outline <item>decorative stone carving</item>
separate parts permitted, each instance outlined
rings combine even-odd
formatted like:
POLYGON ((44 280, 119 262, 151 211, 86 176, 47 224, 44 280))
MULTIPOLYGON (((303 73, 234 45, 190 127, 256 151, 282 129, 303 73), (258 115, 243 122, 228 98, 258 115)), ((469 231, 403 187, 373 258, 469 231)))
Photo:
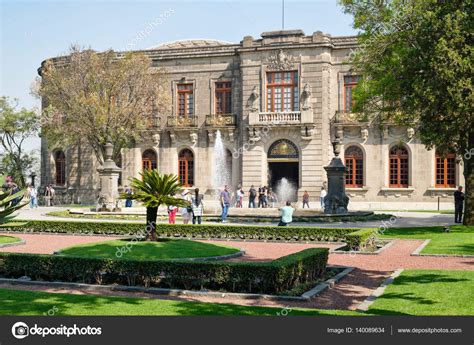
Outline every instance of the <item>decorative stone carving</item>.
POLYGON ((390 135, 388 126, 384 126, 383 129, 382 135, 385 140, 389 139, 390 135))
POLYGON ((270 56, 267 60, 267 69, 270 70, 282 71, 286 70, 290 70, 294 68, 295 61, 293 57, 288 55, 281 49, 279 49, 274 55, 270 56))
POLYGON ((341 140, 336 131, 335 139, 333 142, 333 150, 334 156, 329 165, 324 167, 326 171, 328 180, 328 193, 324 201, 324 214, 346 214, 348 211, 347 207, 349 202, 349 198, 345 192, 345 178, 346 168, 339 155, 341 151, 341 140))
POLYGON ((105 146, 105 159, 103 165, 98 169, 101 189, 99 194, 98 207, 100 210, 107 211, 120 211, 118 204, 116 202, 119 196, 118 193, 118 179, 121 168, 117 167, 116 164, 112 158, 113 152, 113 145, 108 141, 105 146))
POLYGON ((170 139, 171 143, 176 143, 176 135, 174 131, 169 131, 170 139))
POLYGON ((211 130, 208 130, 208 136, 209 144, 212 145, 214 144, 215 140, 215 131, 211 130))
POLYGON ((159 147, 160 141, 160 134, 158 133, 156 133, 152 135, 152 139, 155 146, 158 147, 159 147))
POLYGON ((306 126, 302 126, 300 130, 301 132, 301 136, 303 140, 311 140, 313 137, 315 129, 314 126, 308 125, 306 126))
POLYGON ((260 108, 259 103, 259 97, 260 99, 259 91, 257 86, 254 86, 254 87, 249 98, 250 111, 254 112, 258 112, 260 108))
POLYGON ((260 133, 260 129, 256 127, 248 127, 249 133, 249 140, 253 142, 257 142, 260 141, 261 138, 260 133))
POLYGON ((304 86, 301 97, 302 110, 310 110, 311 108, 311 88, 309 84, 307 82, 304 86))
POLYGON ((415 131, 413 128, 409 127, 407 130, 407 135, 408 139, 412 139, 414 137, 415 131))
POLYGON ((191 133, 190 131, 190 139, 192 144, 196 144, 198 140, 198 135, 197 133, 192 131, 191 133))
POLYGON ((369 135, 369 131, 367 127, 362 127, 361 130, 361 134, 360 132, 362 140, 367 140, 369 135))
POLYGON ((234 131, 233 129, 229 129, 228 132, 229 141, 233 143, 234 141, 234 131))

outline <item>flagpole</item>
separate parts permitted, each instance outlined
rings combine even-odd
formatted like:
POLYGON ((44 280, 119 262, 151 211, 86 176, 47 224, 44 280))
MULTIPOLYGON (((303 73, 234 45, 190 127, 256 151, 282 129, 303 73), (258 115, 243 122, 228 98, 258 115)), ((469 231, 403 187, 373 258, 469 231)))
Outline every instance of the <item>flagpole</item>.
POLYGON ((282 0, 282 30, 284 30, 285 13, 285 0, 282 0))

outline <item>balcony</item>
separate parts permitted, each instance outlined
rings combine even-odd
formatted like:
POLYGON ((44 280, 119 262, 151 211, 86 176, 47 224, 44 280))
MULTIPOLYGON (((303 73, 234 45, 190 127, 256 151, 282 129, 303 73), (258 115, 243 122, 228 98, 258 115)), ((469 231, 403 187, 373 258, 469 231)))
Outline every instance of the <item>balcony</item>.
POLYGON ((235 127, 236 125, 236 115, 234 114, 220 114, 218 115, 206 115, 205 124, 206 127, 222 127, 226 128, 231 127, 235 127))
POLYGON ((198 127, 198 117, 196 116, 186 117, 188 116, 168 116, 167 119, 167 127, 171 127, 177 129, 184 128, 182 129, 190 128, 194 128, 198 127))
POLYGON ((249 114, 249 125, 265 125, 269 124, 280 125, 299 125, 313 123, 312 112, 291 111, 291 112, 257 112, 249 114))

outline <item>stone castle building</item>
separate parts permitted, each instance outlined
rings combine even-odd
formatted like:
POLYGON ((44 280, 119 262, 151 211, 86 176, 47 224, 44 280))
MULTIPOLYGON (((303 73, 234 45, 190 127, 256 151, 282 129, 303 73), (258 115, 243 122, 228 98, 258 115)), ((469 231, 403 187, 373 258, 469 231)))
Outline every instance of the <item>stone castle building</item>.
MULTIPOLYGON (((394 201, 407 208, 435 208, 440 196, 441 206, 451 207, 451 197, 456 185, 463 184, 462 168, 456 155, 441 156, 434 150, 429 151, 419 142, 413 129, 386 123, 362 121, 352 111, 352 90, 359 78, 347 63, 350 52, 357 47, 357 37, 334 37, 318 32, 306 36, 301 30, 263 32, 258 40, 248 35, 236 44, 212 40, 191 40, 168 43, 143 51, 153 60, 153 64, 164 69, 170 81, 169 90, 172 102, 170 114, 156 118, 146 137, 131 149, 124 150, 120 164, 122 168, 121 179, 122 184, 145 168, 157 169, 161 172, 178 174, 182 183, 210 194, 216 187, 214 182, 218 177, 222 181, 222 169, 215 169, 214 161, 216 137, 225 147, 223 163, 229 174, 223 177, 233 186, 242 185, 245 191, 254 186, 266 185, 276 188, 278 181, 285 177, 296 189, 298 193, 291 197, 300 199, 306 189, 309 193, 312 201, 317 200, 327 177, 323 168, 333 156, 332 141, 336 134, 342 139, 343 146, 341 155, 347 167, 346 192, 351 199, 350 208, 392 208, 394 201)), ((70 195, 73 201, 87 203, 95 201, 100 190, 97 161, 89 148, 79 145, 51 151, 43 137, 41 150, 42 158, 42 185, 52 183, 58 192, 70 195)))

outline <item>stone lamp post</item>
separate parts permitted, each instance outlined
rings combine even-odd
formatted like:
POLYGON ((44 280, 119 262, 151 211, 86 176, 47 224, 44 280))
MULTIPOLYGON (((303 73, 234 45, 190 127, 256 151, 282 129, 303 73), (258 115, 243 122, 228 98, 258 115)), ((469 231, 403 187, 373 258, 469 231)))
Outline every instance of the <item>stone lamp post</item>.
POLYGON ((332 142, 333 146, 333 150, 335 157, 333 158, 328 166, 324 167, 327 173, 328 187, 328 192, 324 202, 324 214, 344 214, 348 213, 347 206, 349 202, 349 198, 345 192, 345 180, 346 168, 339 155, 341 151, 341 140, 337 134, 334 142, 332 142))
POLYGON ((118 182, 119 174, 121 170, 116 164, 112 158, 113 152, 113 145, 108 141, 105 146, 105 160, 101 168, 97 169, 99 173, 100 183, 101 189, 99 194, 99 198, 97 206, 97 211, 118 211, 121 209, 118 205, 119 196, 118 191, 118 182))

